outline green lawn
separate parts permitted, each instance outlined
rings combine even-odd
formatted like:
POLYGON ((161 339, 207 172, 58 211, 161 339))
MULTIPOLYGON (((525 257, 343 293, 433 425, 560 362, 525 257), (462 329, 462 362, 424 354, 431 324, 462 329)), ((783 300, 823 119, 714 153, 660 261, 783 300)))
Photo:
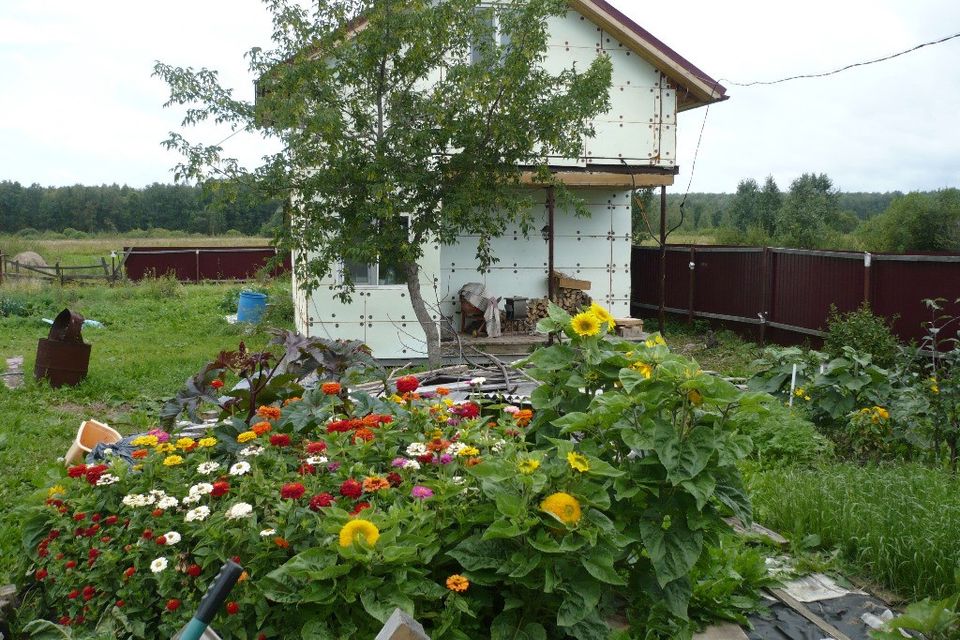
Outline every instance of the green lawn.
MULTIPOLYGON (((0 582, 10 581, 7 560, 18 552, 19 538, 15 505, 23 503, 27 495, 50 483, 46 479, 68 447, 81 420, 89 417, 106 421, 124 433, 140 431, 153 425, 161 400, 174 394, 186 379, 223 349, 234 349, 242 339, 251 348, 263 347, 269 336, 263 331, 226 323, 223 318, 230 303, 230 295, 241 288, 235 285, 182 285, 162 279, 137 285, 27 289, 0 287, 0 300, 14 301, 19 308, 27 307, 28 317, 0 317, 0 369, 7 357, 23 355, 26 385, 14 392, 0 386, 0 506, 0 582), (103 329, 85 328, 84 340, 92 345, 89 375, 78 387, 55 390, 31 380, 38 338, 45 337, 49 329, 39 318, 53 318, 64 306, 107 325, 103 329)), ((273 285, 275 300, 289 294, 289 285, 273 285)), ((285 318, 272 324, 290 328, 290 322, 285 318)))

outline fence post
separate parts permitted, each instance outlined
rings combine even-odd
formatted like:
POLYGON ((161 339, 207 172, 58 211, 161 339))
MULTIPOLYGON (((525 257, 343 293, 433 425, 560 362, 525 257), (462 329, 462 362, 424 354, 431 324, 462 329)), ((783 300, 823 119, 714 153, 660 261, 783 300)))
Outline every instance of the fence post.
POLYGON ((59 280, 61 286, 64 286, 64 281, 63 272, 61 269, 59 259, 55 265, 55 272, 56 276, 59 280))
POLYGON ((764 247, 761 263, 761 277, 760 287, 761 291, 760 332, 760 344, 765 347, 766 337, 766 325, 771 311, 773 294, 772 293, 774 277, 773 268, 773 255, 770 247, 764 247))
POLYGON ((871 290, 872 254, 868 252, 864 252, 864 283, 863 302, 869 304, 871 303, 871 290))
POLYGON ((198 248, 196 251, 196 281, 199 285, 200 281, 200 251, 198 248))
POLYGON ((690 249, 689 274, 688 316, 687 320, 688 324, 692 324, 694 319, 695 286, 696 282, 696 248, 691 245, 690 249))
POLYGON ((0 252, 0 286, 4 285, 3 284, 4 276, 4 272, 6 260, 5 255, 1 250, 0 252))

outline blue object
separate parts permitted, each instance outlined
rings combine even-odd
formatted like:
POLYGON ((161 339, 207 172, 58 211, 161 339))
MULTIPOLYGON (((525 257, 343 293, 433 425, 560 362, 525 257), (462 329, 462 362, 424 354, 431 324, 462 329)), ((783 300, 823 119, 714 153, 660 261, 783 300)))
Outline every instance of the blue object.
POLYGON ((267 295, 251 291, 241 291, 239 299, 237 318, 238 322, 254 323, 255 324, 261 321, 266 309, 266 305, 267 295))

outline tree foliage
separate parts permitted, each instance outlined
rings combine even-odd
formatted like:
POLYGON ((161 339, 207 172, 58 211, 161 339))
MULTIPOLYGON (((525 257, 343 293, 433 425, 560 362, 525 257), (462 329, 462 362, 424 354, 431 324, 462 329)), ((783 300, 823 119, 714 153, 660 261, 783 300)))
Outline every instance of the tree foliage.
POLYGON ((960 189, 946 189, 932 193, 912 193, 897 197, 883 214, 869 221, 862 230, 861 237, 866 248, 873 251, 894 252, 925 251, 931 252, 960 250, 960 189))
MULTIPOLYGON (((184 126, 212 119, 280 139, 282 149, 251 172, 258 185, 272 195, 296 198, 297 216, 279 242, 300 256, 294 266, 299 281, 310 291, 331 275, 342 298, 348 298, 354 287, 350 273, 338 274, 341 259, 373 264, 385 254, 399 267, 430 349, 436 349, 436 310, 429 309, 420 288, 417 262, 429 242, 451 243, 465 233, 479 238, 477 256, 482 267, 496 260, 489 241, 515 221, 528 230, 532 204, 529 192, 519 189, 522 168, 535 169, 549 182, 545 156, 576 157, 582 154, 582 138, 592 133, 591 118, 609 109, 610 60, 603 55, 585 69, 570 68, 555 75, 544 70, 548 17, 563 15, 568 7, 562 0, 510 0, 489 8, 480 0, 368 0, 320 1, 308 10, 288 0, 269 1, 274 23, 274 49, 250 51, 251 70, 259 76, 258 105, 236 100, 211 71, 157 65, 154 71, 171 85, 170 104, 187 106, 184 126)), ((235 160, 222 158, 220 147, 191 144, 177 132, 166 142, 185 156, 176 173, 187 179, 206 178, 213 170, 232 176, 242 171, 235 160)))

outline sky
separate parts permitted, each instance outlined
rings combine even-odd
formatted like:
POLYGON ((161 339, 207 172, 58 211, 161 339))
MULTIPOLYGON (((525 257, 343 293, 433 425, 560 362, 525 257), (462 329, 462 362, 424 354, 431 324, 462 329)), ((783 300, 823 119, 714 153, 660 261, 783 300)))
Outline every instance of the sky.
MULTIPOLYGON (((181 110, 162 107, 169 94, 162 80, 151 76, 154 62, 215 69, 240 98, 252 99, 253 85, 243 54, 252 46, 270 47, 270 18, 260 0, 167 0, 161 4, 113 0, 0 0, 0 179, 45 185, 125 183, 134 186, 173 181, 172 169, 180 158, 160 145, 172 130, 180 130, 181 110)), ((727 85, 730 101, 681 114, 678 127, 680 172, 673 191, 732 192, 740 179, 774 177, 783 189, 804 172, 824 172, 844 191, 908 191, 960 186, 960 38, 886 62, 827 77, 752 88, 727 85), (704 134, 692 172, 701 126, 704 134)), ((960 3, 955 0, 809 0, 803 4, 758 0, 675 0, 658 4, 646 0, 611 0, 614 5, 715 79, 744 83, 825 71, 889 54, 960 31, 960 3)), ((254 164, 265 148, 254 135, 241 134, 224 143, 226 153, 254 164)), ((208 127, 183 132, 194 142, 220 142, 231 131, 208 127)))

